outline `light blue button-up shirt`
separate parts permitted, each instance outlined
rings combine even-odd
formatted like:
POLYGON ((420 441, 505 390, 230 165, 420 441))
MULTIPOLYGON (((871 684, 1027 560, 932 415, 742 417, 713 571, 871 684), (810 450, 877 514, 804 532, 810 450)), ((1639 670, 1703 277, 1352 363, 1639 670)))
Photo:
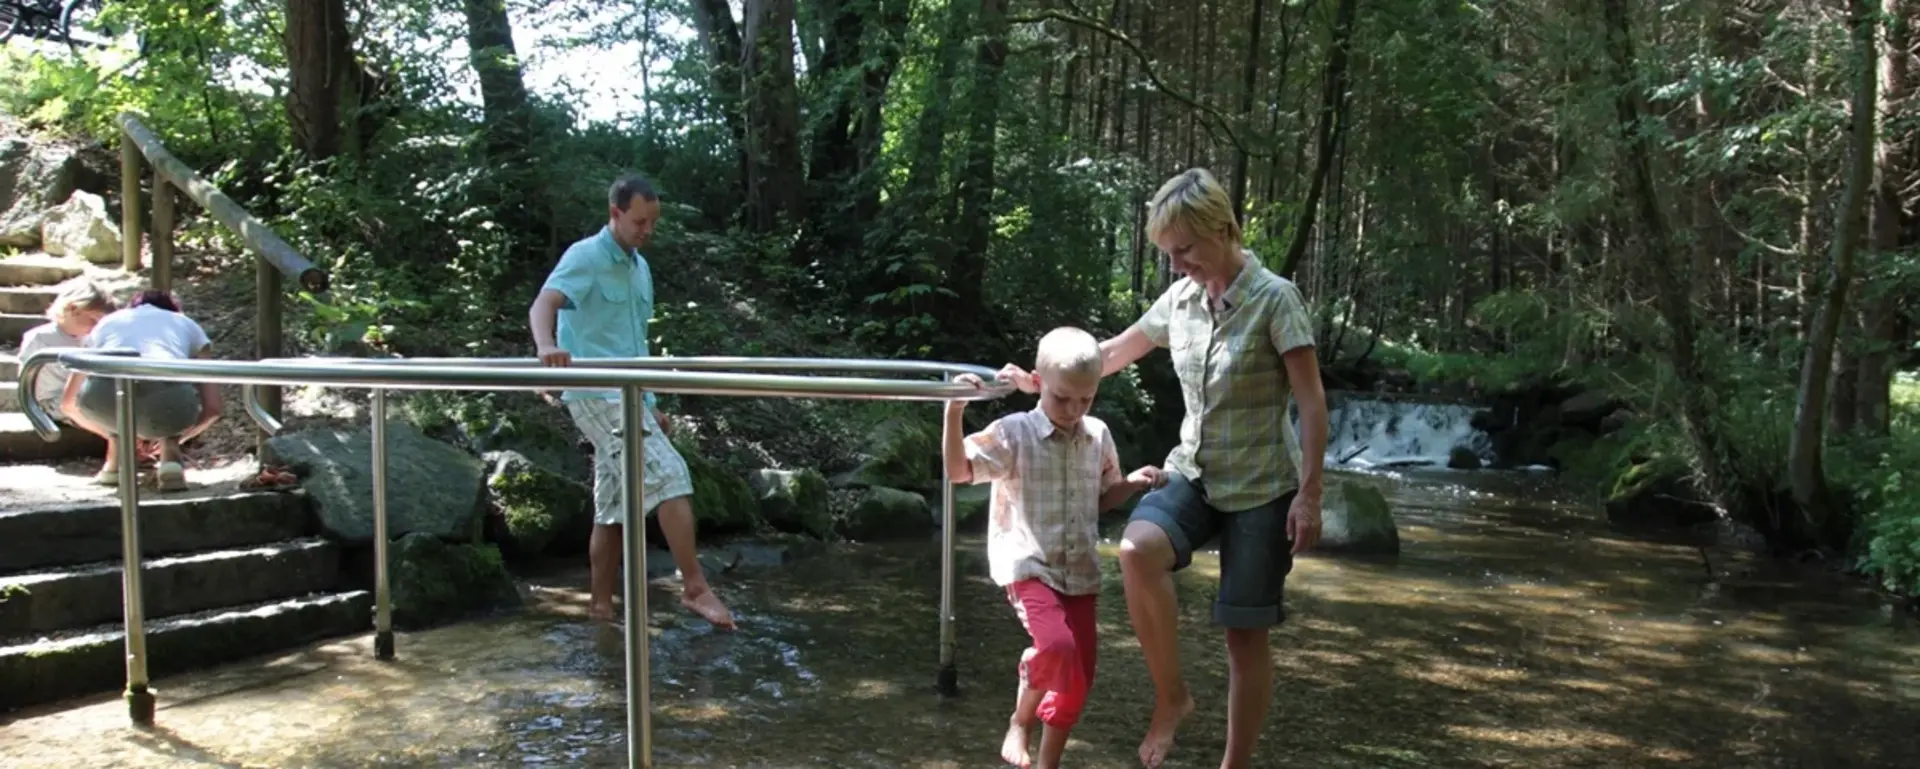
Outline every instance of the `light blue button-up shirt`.
MULTIPOLYGON (((648 328, 654 309, 654 295, 649 264, 636 250, 623 249, 614 239, 610 227, 603 227, 601 232, 570 245, 542 287, 565 295, 566 303, 558 313, 556 343, 576 359, 649 357, 648 328)), ((618 390, 571 390, 564 392, 564 401, 618 398, 618 390)), ((656 402, 652 392, 646 393, 646 404, 651 410, 656 402)))

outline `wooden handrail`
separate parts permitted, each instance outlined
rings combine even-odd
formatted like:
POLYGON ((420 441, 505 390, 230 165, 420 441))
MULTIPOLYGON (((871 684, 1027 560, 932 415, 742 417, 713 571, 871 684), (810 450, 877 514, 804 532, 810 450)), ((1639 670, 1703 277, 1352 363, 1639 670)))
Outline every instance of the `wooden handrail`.
MULTIPOLYGON (((153 169, 151 228, 153 262, 150 281, 155 290, 172 291, 174 208, 173 190, 176 186, 231 231, 237 233, 258 258, 256 273, 256 358, 265 359, 283 356, 282 299, 281 278, 291 278, 310 293, 324 293, 330 286, 330 276, 278 236, 270 228, 172 154, 133 114, 123 112, 117 116, 122 138, 121 145, 123 269, 136 273, 141 267, 143 220, 140 202, 140 184, 143 166, 153 169)), ((264 386, 260 393, 260 404, 276 419, 282 416, 280 388, 264 386)), ((269 460, 264 430, 259 434, 255 456, 263 463, 269 460)))
MULTIPOLYGON (((251 249, 286 277, 294 279, 309 292, 325 292, 329 286, 329 275, 314 264, 229 197, 169 152, 155 135, 130 113, 120 113, 118 120, 124 136, 144 157, 157 176, 162 176, 168 187, 177 187, 232 231, 240 235, 251 249)), ((155 189, 155 208, 170 207, 171 200, 161 203, 160 190, 155 189)), ((138 239, 129 239, 130 243, 138 244, 138 239)))

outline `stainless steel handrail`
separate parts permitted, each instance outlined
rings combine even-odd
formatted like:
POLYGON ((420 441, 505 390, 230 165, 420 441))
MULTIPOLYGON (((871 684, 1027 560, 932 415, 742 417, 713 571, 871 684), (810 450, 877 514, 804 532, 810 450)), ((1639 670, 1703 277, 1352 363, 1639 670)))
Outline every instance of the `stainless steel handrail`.
MULTIPOLYGON (((57 441, 61 430, 33 396, 33 381, 44 366, 57 362, 75 372, 115 379, 118 435, 135 431, 136 380, 246 384, 249 415, 270 434, 282 426, 259 404, 255 386, 294 384, 367 387, 373 389, 372 438, 374 452, 375 656, 390 660, 394 655, 387 556, 386 390, 391 389, 480 390, 619 390, 621 399, 625 503, 629 522, 643 510, 645 395, 648 391, 680 394, 929 401, 984 401, 1010 394, 1012 385, 994 381, 995 371, 980 366, 914 361, 799 358, 673 358, 583 359, 566 368, 544 367, 535 359, 370 359, 306 358, 247 361, 141 358, 132 350, 39 350, 20 363, 18 396, 23 413, 44 440, 57 441), (714 373, 743 370, 760 371, 830 370, 943 376, 942 382, 756 373, 714 373), (974 374, 989 383, 984 388, 951 382, 956 374, 974 374)), ((628 525, 623 533, 629 767, 652 768, 650 657, 645 586, 644 526, 628 525)), ((135 475, 126 471, 121 480, 128 699, 132 721, 145 725, 154 721, 155 700, 148 688, 135 475)), ((943 467, 943 519, 938 689, 948 695, 958 692, 954 661, 954 508, 952 485, 943 467)), ((117 441, 119 467, 134 469, 136 441, 117 441)))

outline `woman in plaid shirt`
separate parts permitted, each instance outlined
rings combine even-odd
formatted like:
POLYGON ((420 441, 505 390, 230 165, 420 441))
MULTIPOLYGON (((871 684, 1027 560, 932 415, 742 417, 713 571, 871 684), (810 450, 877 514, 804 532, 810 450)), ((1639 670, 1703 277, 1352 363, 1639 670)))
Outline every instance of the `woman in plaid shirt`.
MULTIPOLYGON (((1033 643, 1021 658, 1019 694, 1000 756, 1011 765, 1057 769, 1071 727, 1077 722, 1094 675, 1097 649, 1095 603, 1101 580, 1097 549, 1099 514, 1158 481, 1158 468, 1144 467, 1123 478, 1112 436, 1103 421, 1088 415, 1101 378, 1101 354, 1095 338, 1078 328, 1061 328, 1041 339, 1036 364, 1040 401, 1037 409, 1000 418, 979 432, 961 439, 964 401, 948 402, 942 454, 953 483, 993 482, 987 551, 992 579, 1005 590, 1033 643), (1039 761, 1029 764, 1029 733, 1035 719, 1044 724, 1039 761)), ((963 376, 957 380, 981 385, 979 378, 963 376)))
MULTIPOLYGON (((1172 573, 1189 565, 1194 549, 1219 541, 1221 577, 1212 619, 1225 630, 1229 659, 1228 727, 1222 769, 1248 767, 1271 700, 1270 628, 1284 621, 1283 594, 1293 555, 1311 548, 1320 536, 1323 457, 1329 420, 1305 303, 1295 284, 1269 271, 1242 246, 1242 234, 1226 189, 1205 169, 1190 169, 1165 182, 1148 205, 1147 234, 1184 278, 1174 283, 1130 329, 1100 344, 1104 376, 1126 368, 1156 348, 1170 349, 1186 407, 1179 445, 1168 455, 1165 484, 1142 499, 1126 527, 1120 555, 1129 612, 1157 693, 1154 713, 1139 753, 1145 767, 1157 769, 1164 761, 1180 724, 1195 706, 1180 672, 1176 638, 1177 612, 1172 573), (1289 398, 1297 399, 1300 423, 1297 460, 1288 415, 1289 398)), ((1028 392, 1038 389, 1033 376, 1010 364, 1001 374, 1028 392)))

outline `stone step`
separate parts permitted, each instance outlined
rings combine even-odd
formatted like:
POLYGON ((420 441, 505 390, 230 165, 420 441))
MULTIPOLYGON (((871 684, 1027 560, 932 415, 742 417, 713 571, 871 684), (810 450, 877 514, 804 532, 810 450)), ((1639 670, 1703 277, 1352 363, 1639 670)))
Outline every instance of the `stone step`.
POLYGON ((34 314, 43 315, 58 295, 59 291, 51 287, 10 286, 0 288, 0 313, 34 314))
POLYGON ((12 352, 0 352, 0 382, 12 382, 18 378, 20 363, 18 356, 12 352))
POLYGON ((43 315, 0 312, 0 338, 18 341, 27 331, 48 321, 43 315))
MULTIPOLYGON (((0 415, 20 413, 22 409, 17 396, 18 392, 17 382, 12 378, 0 378, 0 415)), ((0 360, 0 369, 4 369, 6 363, 0 360)))
POLYGON ((16 387, 9 387, 3 393, 13 405, 0 411, 0 463, 37 462, 92 455, 104 457, 105 440, 72 426, 63 427, 59 438, 53 442, 46 441, 35 432, 27 418, 19 409, 16 387))
MULTIPOLYGON (((317 537, 258 546, 158 558, 145 563, 141 571, 146 614, 161 617, 306 595, 336 587, 339 570, 338 546, 317 537)), ((123 616, 123 562, 115 561, 0 577, 0 640, 29 635, 86 627, 115 621, 123 616)))
MULTIPOLYGON (((299 647, 318 640, 366 632, 372 627, 372 595, 365 590, 315 595, 152 620, 146 623, 149 679, 156 681, 181 672, 235 662, 248 657, 299 647)), ((0 711, 115 691, 124 687, 126 668, 124 628, 118 622, 0 648, 0 711)), ((164 688, 156 683, 154 690, 164 700, 164 688)))
POLYGON ((51 286, 85 274, 85 266, 81 262, 40 253, 0 258, 0 286, 51 286))
MULTIPOLYGON (((145 498, 140 503, 142 551, 148 558, 262 545, 309 536, 317 529, 304 492, 246 492, 194 498, 145 498)), ((119 502, 103 500, 95 502, 61 504, 6 504, 0 516, 0 575, 67 566, 74 566, 117 561, 122 557, 119 502)))

